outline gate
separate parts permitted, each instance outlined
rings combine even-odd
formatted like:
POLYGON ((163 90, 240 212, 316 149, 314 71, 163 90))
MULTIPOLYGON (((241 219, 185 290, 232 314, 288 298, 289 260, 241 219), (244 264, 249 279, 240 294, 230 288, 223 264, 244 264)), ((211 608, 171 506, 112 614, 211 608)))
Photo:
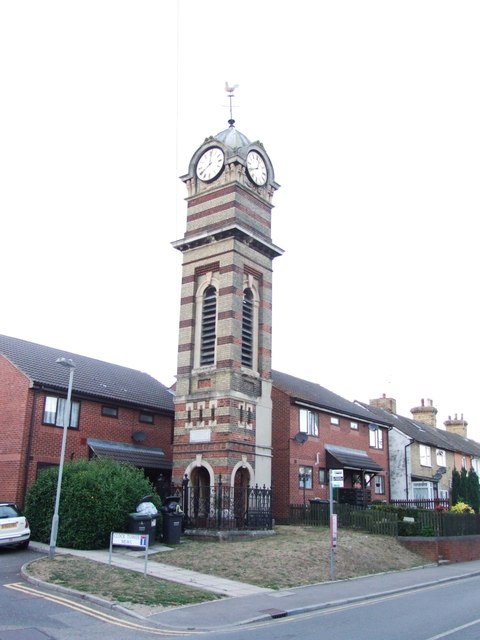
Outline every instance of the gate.
MULTIPOLYGON (((184 527, 192 529, 227 530, 269 530, 273 527, 271 489, 264 487, 248 487, 224 485, 220 475, 218 484, 209 486, 201 485, 195 486, 190 484, 186 476, 182 482, 181 495, 181 504, 184 515, 184 527)), ((180 495, 180 490, 176 493, 180 495)))

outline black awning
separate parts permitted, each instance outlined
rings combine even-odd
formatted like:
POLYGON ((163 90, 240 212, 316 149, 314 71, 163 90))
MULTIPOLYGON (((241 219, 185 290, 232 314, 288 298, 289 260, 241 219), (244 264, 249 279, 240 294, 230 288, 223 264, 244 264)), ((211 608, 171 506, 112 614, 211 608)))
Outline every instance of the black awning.
POLYGON ((171 461, 166 460, 164 450, 160 448, 155 448, 124 443, 92 439, 88 438, 87 443, 95 456, 100 457, 107 457, 120 462, 125 462, 137 467, 165 469, 171 469, 173 465, 171 461))
POLYGON ((368 472, 372 472, 376 473, 383 470, 383 467, 369 457, 365 451, 344 447, 329 445, 325 445, 325 449, 334 463, 340 468, 356 470, 362 470, 368 472))

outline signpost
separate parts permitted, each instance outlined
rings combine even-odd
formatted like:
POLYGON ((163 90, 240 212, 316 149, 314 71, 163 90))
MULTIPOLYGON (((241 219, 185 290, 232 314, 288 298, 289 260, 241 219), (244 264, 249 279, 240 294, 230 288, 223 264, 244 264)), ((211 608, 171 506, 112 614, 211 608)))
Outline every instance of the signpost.
POLYGON ((337 543, 337 514, 334 514, 333 509, 333 488, 343 488, 344 480, 343 469, 329 469, 329 485, 330 519, 330 576, 331 580, 335 580, 335 554, 337 543))
POLYGON ((145 549, 144 578, 147 574, 147 565, 149 541, 149 534, 139 534, 121 533, 111 532, 110 538, 109 559, 109 565, 111 565, 112 546, 117 545, 115 546, 137 547, 145 549))

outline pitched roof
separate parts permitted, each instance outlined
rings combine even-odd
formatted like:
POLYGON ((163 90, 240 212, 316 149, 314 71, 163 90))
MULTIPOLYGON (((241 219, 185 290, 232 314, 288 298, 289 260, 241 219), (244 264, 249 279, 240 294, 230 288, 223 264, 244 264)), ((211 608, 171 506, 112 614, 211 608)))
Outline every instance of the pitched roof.
POLYGON ((421 444, 432 446, 442 449, 464 453, 480 457, 480 444, 472 440, 455 433, 450 432, 401 415, 391 413, 386 410, 379 407, 375 407, 358 401, 357 403, 368 410, 377 417, 382 418, 390 417, 392 425, 396 428, 409 437, 421 444))
POLYGON ((294 400, 307 403, 331 413, 343 415, 366 422, 374 422, 383 426, 390 426, 392 423, 392 416, 387 414, 387 416, 376 416, 357 403, 352 402, 332 392, 316 383, 311 382, 277 371, 273 370, 272 374, 273 386, 291 396, 294 400))
POLYGON ((65 368, 55 363, 58 358, 72 359, 75 365, 73 384, 73 395, 82 395, 94 398, 134 405, 159 412, 174 412, 173 396, 169 389, 149 375, 136 370, 98 360, 63 350, 45 346, 0 334, 0 352, 31 380, 34 387, 60 391, 67 391, 69 375, 65 368))

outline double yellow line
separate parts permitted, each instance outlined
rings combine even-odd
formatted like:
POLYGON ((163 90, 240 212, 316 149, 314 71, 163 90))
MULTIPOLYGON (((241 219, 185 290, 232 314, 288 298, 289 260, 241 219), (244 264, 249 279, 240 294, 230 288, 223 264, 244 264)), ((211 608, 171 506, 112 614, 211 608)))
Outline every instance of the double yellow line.
POLYGON ((104 622, 120 627, 137 631, 142 631, 161 636, 186 636, 203 632, 185 632, 173 630, 162 630, 156 627, 150 627, 133 621, 123 620, 111 615, 61 596, 44 592, 28 586, 22 583, 10 583, 2 586, 34 597, 42 598, 85 614, 104 622))

